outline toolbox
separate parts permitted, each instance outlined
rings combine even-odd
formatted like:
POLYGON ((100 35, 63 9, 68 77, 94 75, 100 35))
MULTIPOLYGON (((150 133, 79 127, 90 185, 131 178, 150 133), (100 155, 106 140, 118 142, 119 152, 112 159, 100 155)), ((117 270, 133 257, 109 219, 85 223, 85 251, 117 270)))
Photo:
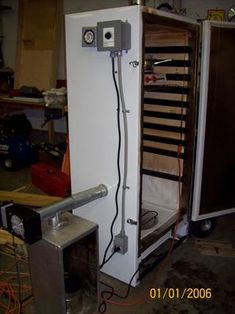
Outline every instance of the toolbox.
POLYGON ((64 197, 68 196, 70 193, 70 179, 68 175, 62 172, 58 169, 48 164, 44 163, 40 163, 31 166, 31 172, 32 184, 36 186, 49 195, 55 196, 64 197))

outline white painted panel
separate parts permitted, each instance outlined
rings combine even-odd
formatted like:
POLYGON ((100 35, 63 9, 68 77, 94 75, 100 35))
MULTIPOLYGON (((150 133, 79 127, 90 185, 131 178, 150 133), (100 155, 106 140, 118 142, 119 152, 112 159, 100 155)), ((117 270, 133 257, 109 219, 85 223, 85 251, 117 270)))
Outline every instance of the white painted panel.
MULTIPOLYGON (((106 21, 118 19, 127 20, 131 25, 132 38, 130 51, 122 56, 124 93, 127 107, 130 111, 128 116, 129 149, 127 185, 131 188, 127 191, 126 204, 126 218, 138 219, 139 199, 139 145, 140 129, 141 67, 134 68, 128 63, 134 60, 140 61, 142 57, 141 53, 142 45, 142 27, 140 7, 132 7, 94 11, 66 16, 67 73, 68 83, 68 99, 72 184, 72 192, 74 193, 102 183, 108 187, 109 193, 107 197, 85 206, 75 211, 79 215, 99 223, 100 262, 103 257, 104 251, 110 239, 110 225, 115 214, 115 196, 117 181, 117 168, 116 163, 118 138, 116 116, 117 100, 111 72, 111 59, 108 52, 97 52, 97 48, 82 48, 81 43, 82 26, 96 26, 98 21, 106 21)), ((129 250, 125 255, 115 254, 111 261, 101 270, 127 283, 137 268, 138 240, 138 227, 126 224, 126 231, 129 241, 129 250)), ((120 214, 114 228, 114 235, 120 232, 120 214)))

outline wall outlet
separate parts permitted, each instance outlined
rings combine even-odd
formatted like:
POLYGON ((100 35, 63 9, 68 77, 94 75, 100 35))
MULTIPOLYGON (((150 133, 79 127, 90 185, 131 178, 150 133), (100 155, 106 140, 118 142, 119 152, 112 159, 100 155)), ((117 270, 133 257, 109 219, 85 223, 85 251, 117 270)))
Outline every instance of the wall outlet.
POLYGON ((103 47, 105 48, 110 47, 114 47, 115 45, 115 29, 114 27, 110 27, 108 28, 103 28, 103 47))
POLYGON ((119 248, 118 254, 119 253, 124 255, 128 250, 128 238, 127 236, 120 233, 121 234, 116 235, 114 239, 114 248, 119 248))

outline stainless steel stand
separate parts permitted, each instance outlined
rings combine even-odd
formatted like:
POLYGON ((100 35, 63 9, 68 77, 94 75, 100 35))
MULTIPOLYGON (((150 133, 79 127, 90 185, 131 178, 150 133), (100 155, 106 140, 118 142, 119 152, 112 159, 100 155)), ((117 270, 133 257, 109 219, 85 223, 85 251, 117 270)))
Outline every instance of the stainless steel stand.
POLYGON ((98 235, 98 228, 96 224, 68 213, 60 214, 59 224, 55 217, 49 221, 56 224, 53 228, 45 219, 43 227, 43 239, 29 246, 29 253, 32 278, 33 291, 35 303, 36 313, 49 314, 59 314, 86 313, 93 312, 96 306, 99 287, 98 235))

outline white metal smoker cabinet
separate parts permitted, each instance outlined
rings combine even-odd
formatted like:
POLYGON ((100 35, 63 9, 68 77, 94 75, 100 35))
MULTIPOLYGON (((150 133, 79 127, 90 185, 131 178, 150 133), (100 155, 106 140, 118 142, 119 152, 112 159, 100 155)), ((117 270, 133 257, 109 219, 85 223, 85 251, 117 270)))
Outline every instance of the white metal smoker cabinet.
MULTIPOLYGON (((74 212, 80 216, 96 222, 99 226, 100 262, 102 261, 104 251, 110 239, 110 226, 115 214, 115 195, 117 183, 117 153, 118 139, 116 114, 117 104, 116 95, 112 75, 110 52, 98 52, 96 48, 90 47, 82 47, 82 27, 89 26, 96 26, 97 22, 115 20, 128 21, 131 25, 131 49, 127 52, 123 52, 122 62, 124 91, 127 108, 130 112, 128 116, 129 149, 128 164, 128 176, 127 181, 130 188, 127 192, 126 203, 126 217, 137 221, 138 217, 140 180, 139 176, 140 114, 141 90, 141 64, 135 68, 129 63, 133 61, 140 61, 142 57, 142 23, 140 6, 136 6, 74 14, 66 16, 67 75, 68 81, 68 102, 72 184, 72 194, 96 185, 102 182, 108 187, 109 193, 107 197, 93 204, 87 205, 74 212)), ((125 282, 129 282, 131 277, 138 267, 138 226, 126 225, 126 233, 128 237, 128 251, 125 255, 117 254, 103 267, 103 271, 125 282)), ((114 228, 114 236, 120 232, 120 214, 114 228)))
MULTIPOLYGON (((230 104, 231 92, 233 88, 234 63, 221 65, 220 55, 225 59, 234 52, 230 41, 234 34, 234 24, 210 22, 203 23, 201 71, 197 147, 194 144, 196 125, 197 67, 199 25, 196 21, 179 16, 140 6, 127 7, 74 14, 66 16, 66 31, 68 98, 72 194, 103 183, 110 189, 108 196, 74 211, 80 216, 91 220, 99 224, 100 262, 110 239, 110 226, 115 214, 115 195, 117 184, 117 154, 118 138, 116 114, 117 100, 112 75, 110 52, 98 52, 95 47, 82 47, 82 28, 96 26, 98 22, 114 20, 128 21, 131 25, 131 49, 127 52, 123 52, 122 61, 124 93, 128 111, 128 126, 129 148, 127 185, 131 188, 127 190, 125 219, 136 221, 137 225, 125 224, 128 241, 128 251, 125 255, 117 254, 103 267, 102 271, 127 283, 138 268, 140 262, 162 243, 171 237, 172 227, 176 221, 179 208, 183 209, 189 219, 191 213, 193 221, 234 212, 234 198, 229 188, 222 189, 224 196, 224 202, 220 204, 214 189, 221 186, 220 182, 231 182, 234 156, 231 140, 228 145, 223 144, 224 154, 218 153, 216 140, 211 146, 210 131, 220 141, 222 134, 227 135, 225 125, 229 125, 232 133, 234 113, 230 104), (158 225, 146 230, 140 230, 140 211, 158 209, 158 225), (215 164, 217 159, 221 166, 220 171, 207 173, 210 149, 215 164), (156 62, 157 66, 148 75, 142 65, 146 59, 156 62), (156 240, 144 248, 147 237, 157 234, 156 240), (226 70, 227 88, 223 87, 220 75, 226 70), (225 123, 221 127, 221 133, 217 127, 220 116, 225 123), (155 78, 155 83, 147 84, 146 77, 151 80, 155 78), (209 210, 206 201, 209 190, 210 198, 209 210), (179 145, 183 146, 179 157, 177 150, 179 145), (220 89, 212 87, 217 85, 220 77, 220 89), (152 143, 154 139, 160 140, 160 144, 152 143), (139 62, 138 67, 132 67, 135 61, 139 62), (211 178, 212 185, 208 184, 207 178, 211 178), (163 77, 163 85, 157 78, 163 77), (228 176, 222 174, 223 169, 228 176), (217 117, 215 121, 211 117, 217 117)), ((120 233, 120 214, 114 226, 113 235, 120 233)), ((120 162, 123 176, 123 156, 120 162)), ((132 284, 137 285, 137 275, 132 284)), ((118 201, 121 205, 121 193, 118 201)))
MULTIPOLYGON (((143 152, 143 131, 145 123, 149 118, 143 117, 145 113, 145 99, 150 97, 154 101, 158 97, 163 107, 156 114, 161 117, 150 117, 150 124, 156 123, 152 131, 155 132, 155 126, 159 126, 158 120, 166 120, 164 125, 160 127, 174 135, 172 139, 173 143, 181 143, 184 138, 183 132, 186 127, 186 121, 176 121, 185 116, 190 97, 192 105, 191 107, 195 107, 195 86, 188 88, 188 82, 184 78, 193 77, 195 82, 195 31, 198 27, 198 23, 190 19, 140 6, 131 6, 122 8, 94 11, 66 16, 66 34, 69 122, 71 162, 72 188, 73 193, 83 190, 100 183, 106 184, 109 189, 109 196, 75 211, 78 215, 96 222, 99 226, 100 256, 100 262, 110 239, 110 226, 115 214, 115 195, 117 184, 117 155, 118 137, 116 117, 117 100, 114 85, 112 78, 110 52, 97 52, 96 47, 82 47, 82 28, 96 26, 98 22, 114 20, 128 21, 131 25, 131 48, 127 53, 123 52, 122 61, 124 93, 127 108, 130 112, 128 116, 128 135, 129 139, 128 170, 127 185, 131 188, 127 190, 125 219, 129 218, 138 223, 134 225, 125 223, 126 233, 128 237, 128 251, 125 255, 117 254, 103 267, 103 271, 127 283, 138 268, 140 261, 171 236, 171 228, 176 221, 180 203, 178 191, 183 191, 186 184, 181 184, 180 178, 184 171, 179 172, 177 164, 177 153, 152 146, 147 150, 155 156, 146 159, 143 152), (167 82, 167 89, 160 85, 145 86, 145 74, 142 65, 146 55, 143 45, 159 47, 170 46, 170 53, 175 52, 180 55, 183 59, 167 65, 163 76, 169 78, 174 70, 173 77, 181 81, 177 86, 173 86, 174 82, 167 82), (140 230, 140 214, 146 209, 150 211, 158 209, 158 224, 147 230, 140 230), (149 160, 153 161, 154 172, 150 168, 143 170, 143 166, 149 166, 149 160), (175 108, 170 109, 165 105, 169 101, 175 108), (147 238, 153 235, 150 243, 145 244, 147 238), (159 153, 167 154, 157 159, 159 153), (138 66, 134 67, 132 62, 137 62, 138 66), (160 113, 167 107, 168 112, 160 113), (192 54, 194 59, 187 60, 192 54), (159 175, 155 179, 152 173, 159 175), (154 93, 148 89, 153 87, 154 93), (193 71, 190 69, 193 62, 193 71)), ((117 235, 120 231, 120 214, 114 226, 113 234, 117 235)), ((184 161, 180 156, 180 163, 183 169, 184 161)), ((123 158, 121 158, 121 168, 123 177, 123 158)), ((188 173, 189 183, 191 187, 191 173, 188 173)), ((166 63, 169 57, 161 56, 166 63)), ((132 284, 137 285, 137 275, 132 284)), ((159 138, 159 134, 149 134, 159 138)), ((169 139, 165 145, 169 148, 169 139)), ((120 155, 123 156, 123 145, 120 155)), ((150 75, 159 76, 155 72, 150 75)), ((190 198, 188 189, 187 200, 190 198)), ((153 58, 158 56, 153 52, 153 58)), ((175 150, 177 145, 172 145, 175 150)), ((174 60, 170 58, 168 63, 174 60)), ((123 137, 123 127, 121 131, 123 137)))

